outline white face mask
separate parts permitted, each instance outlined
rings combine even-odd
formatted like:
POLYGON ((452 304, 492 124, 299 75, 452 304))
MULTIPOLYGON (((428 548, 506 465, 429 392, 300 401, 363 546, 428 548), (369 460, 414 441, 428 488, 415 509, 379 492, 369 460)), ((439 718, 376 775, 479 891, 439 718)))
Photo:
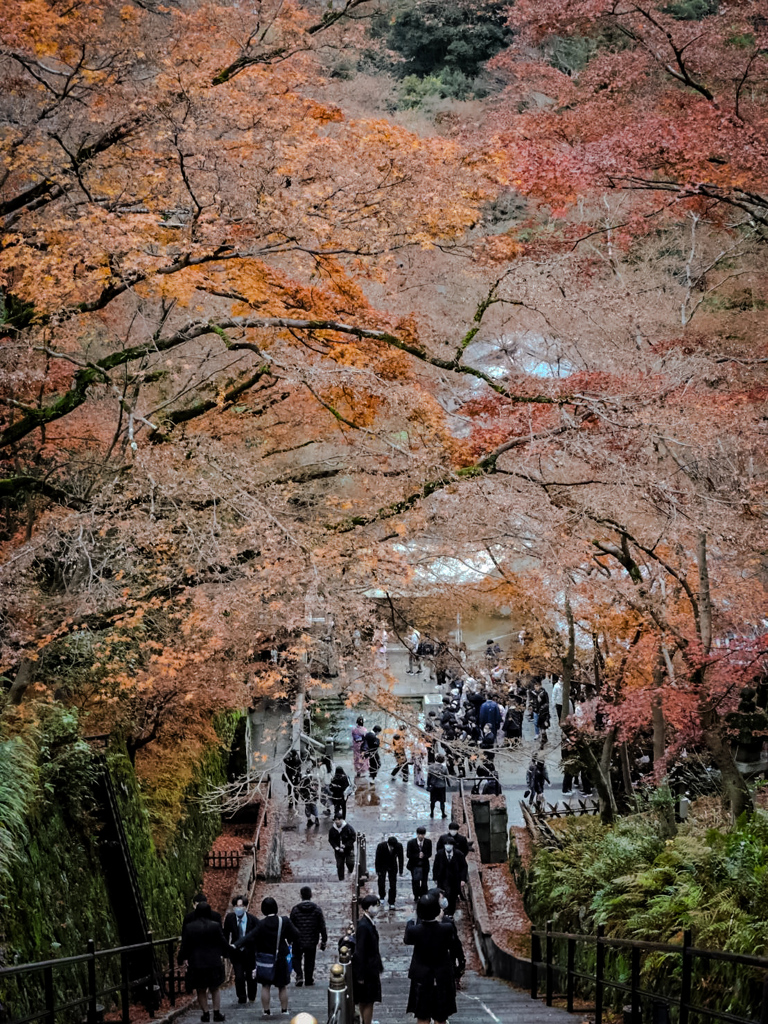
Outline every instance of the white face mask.
POLYGON ((375 918, 378 914, 380 909, 378 905, 375 905, 368 908, 366 912, 371 918, 375 918))
POLYGON ((440 908, 444 910, 449 906, 447 898, 443 896, 443 897, 440 898, 439 902, 440 908))

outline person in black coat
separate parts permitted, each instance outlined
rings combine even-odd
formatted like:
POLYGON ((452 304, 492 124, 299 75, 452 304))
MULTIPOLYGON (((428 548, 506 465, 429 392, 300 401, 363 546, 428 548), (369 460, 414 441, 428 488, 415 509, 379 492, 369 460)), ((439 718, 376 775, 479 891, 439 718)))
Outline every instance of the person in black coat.
MULTIPOLYGON (((255 964, 253 955, 244 950, 235 950, 231 956, 233 967, 236 993, 239 1004, 244 1004, 248 1001, 256 1001, 257 983, 252 976, 255 964)), ((224 937, 231 947, 241 938, 254 929, 258 923, 258 918, 247 911, 247 896, 237 895, 232 900, 233 910, 226 915, 224 923, 224 937)))
POLYGON ((347 799, 346 794, 350 786, 350 779, 341 765, 336 767, 335 772, 329 784, 329 791, 333 806, 334 816, 338 815, 342 819, 346 818, 347 804, 347 799))
POLYGON ((469 846, 467 838, 460 834, 458 822, 451 821, 448 827, 448 832, 441 835, 438 840, 436 846, 436 851, 440 851, 449 839, 453 839, 454 848, 460 852, 466 858, 469 851, 469 846))
MULTIPOLYGON (((201 903, 208 903, 206 896, 203 892, 198 892, 194 897, 192 901, 192 911, 187 914, 183 920, 183 926, 189 923, 194 919, 196 907, 201 903)), ((221 924, 221 916, 218 912, 213 910, 209 905, 210 917, 214 920, 221 924)))
POLYGON ((456 902, 460 892, 462 883, 466 882, 468 877, 466 860, 464 856, 454 848, 454 844, 449 838, 442 849, 436 854, 433 869, 433 878, 437 886, 444 891, 448 902, 447 914, 453 916, 455 912, 456 902))
POLYGON ((411 983, 406 1012, 414 1014, 420 1024, 427 1024, 431 1020, 442 1024, 457 1012, 454 967, 456 956, 455 946, 457 939, 454 925, 436 920, 440 911, 439 903, 432 895, 420 897, 417 906, 418 921, 410 920, 405 926, 404 943, 414 947, 411 963, 408 974, 411 983))
POLYGON ((258 922, 255 928, 235 943, 236 948, 243 948, 252 952, 258 963, 259 954, 269 954, 275 957, 272 981, 266 981, 258 976, 259 969, 257 964, 257 980, 262 982, 261 1000, 264 1015, 270 1015, 271 988, 273 983, 278 989, 281 1012, 287 1012, 288 1004, 288 986, 290 978, 290 972, 287 961, 290 943, 298 944, 300 938, 298 933, 288 917, 278 918, 278 906, 275 898, 267 897, 262 900, 261 907, 264 918, 258 922))
POLYGON ((299 941, 293 950, 293 963, 297 987, 314 985, 314 974, 317 946, 319 940, 321 950, 325 950, 327 942, 327 931, 323 911, 312 900, 312 890, 308 885, 300 889, 301 902, 294 906, 290 914, 290 919, 299 935, 299 941))
POLYGON ((355 947, 351 963, 355 999, 359 1006, 361 1024, 371 1024, 373 1013, 374 1003, 382 1001, 381 976, 383 965, 379 950, 379 935, 374 922, 379 910, 379 899, 373 895, 365 895, 360 902, 360 908, 363 912, 358 923, 355 938, 355 947))
POLYGON ((333 824, 329 831, 328 838, 335 855, 338 879, 343 882, 345 874, 345 866, 350 875, 354 870, 356 831, 336 812, 333 824))
POLYGON ((393 909, 396 901, 397 885, 397 874, 403 875, 404 865, 404 854, 402 845, 395 836, 391 836, 377 845, 375 856, 375 870, 377 875, 379 896, 380 900, 384 901, 386 885, 388 880, 388 906, 393 909))
POLYGON ((430 861, 432 854, 432 840, 426 837, 426 830, 425 826, 418 826, 416 837, 409 840, 406 847, 407 860, 406 866, 412 876, 412 888, 414 900, 427 893, 430 861))
POLYGON ((225 977, 222 957, 229 955, 229 947, 225 939, 220 920, 215 920, 207 902, 198 902, 191 916, 183 925, 178 957, 179 964, 187 967, 188 982, 195 991, 201 1012, 201 1022, 211 1021, 208 1009, 208 991, 210 991, 214 1022, 224 1021, 225 1017, 220 1012, 220 989, 225 977))

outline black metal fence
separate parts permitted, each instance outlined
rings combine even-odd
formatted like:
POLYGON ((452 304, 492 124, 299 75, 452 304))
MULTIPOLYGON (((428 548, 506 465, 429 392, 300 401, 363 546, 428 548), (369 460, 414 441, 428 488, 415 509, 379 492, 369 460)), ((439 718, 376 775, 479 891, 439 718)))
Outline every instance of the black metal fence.
POLYGON ((185 984, 175 963, 179 941, 178 937, 156 940, 150 938, 148 942, 98 951, 93 940, 89 940, 85 954, 25 964, 0 969, 0 1019, 9 1024, 28 1024, 39 1021, 49 1024, 85 1021, 89 1024, 99 1024, 105 1011, 119 1007, 121 1024, 130 1024, 132 1004, 142 1004, 152 1018, 165 994, 173 1007, 185 984))
POLYGON ((641 1024, 644 1019, 657 1024, 690 1024, 692 1017, 721 1021, 731 1024, 768 1024, 768 958, 694 947, 690 930, 684 932, 682 945, 605 937, 603 925, 594 935, 554 932, 549 921, 546 930, 531 929, 532 949, 531 998, 538 998, 543 974, 545 1001, 550 1007, 556 994, 565 998, 568 1012, 573 1012, 576 998, 594 998, 594 1007, 579 1007, 579 1012, 594 1012, 595 1024, 602 1024, 604 1011, 610 1006, 623 1007, 626 1024, 641 1024), (720 973, 712 967, 716 964, 726 965, 720 973))
POLYGON ((206 855, 205 864, 206 867, 216 869, 230 869, 239 868, 242 854, 238 851, 229 851, 212 851, 206 855))

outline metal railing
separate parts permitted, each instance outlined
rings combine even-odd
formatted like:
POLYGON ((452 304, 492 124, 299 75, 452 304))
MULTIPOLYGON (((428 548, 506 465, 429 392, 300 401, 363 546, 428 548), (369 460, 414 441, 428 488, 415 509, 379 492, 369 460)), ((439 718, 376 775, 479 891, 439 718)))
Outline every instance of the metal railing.
MULTIPOLYGON (((671 1020, 670 1009, 675 1009, 678 1024, 689 1024, 692 1015, 722 1021, 728 1024, 768 1024, 768 979, 763 972, 768 971, 768 958, 719 950, 700 949, 692 945, 691 930, 684 931, 682 944, 640 941, 605 937, 603 924, 593 936, 552 931, 552 922, 548 922, 545 931, 531 927, 531 999, 538 999, 540 970, 544 971, 546 1005, 551 1006, 555 993, 565 996, 567 1012, 573 1012, 577 981, 594 993, 594 1009, 580 1007, 578 1013, 594 1012, 594 1024, 602 1024, 608 989, 630 998, 624 1016, 629 1011, 631 1024, 642 1024, 644 1003, 651 1006, 654 1022, 671 1020), (693 1001, 694 987, 700 997, 716 999, 716 986, 700 984, 696 969, 698 963, 723 962, 763 973, 747 982, 752 986, 759 1015, 755 1018, 749 1018, 710 1006, 704 1006, 693 1001), (644 954, 655 955, 656 959, 680 958, 665 975, 662 989, 653 991, 640 987, 644 954), (605 955, 610 951, 629 955, 628 980, 624 981, 609 976, 605 955), (594 947, 594 969, 577 968, 577 946, 594 947), (565 951, 565 964, 557 962, 556 945, 565 951), (671 994, 670 987, 679 988, 679 995, 671 994), (566 985, 558 987, 556 979, 563 979, 566 985)), ((736 982, 735 971, 730 983, 730 997, 736 982)))
POLYGON ((96 950, 94 940, 89 940, 85 954, 25 964, 0 969, 0 996, 5 1004, 5 1019, 8 1024, 30 1024, 35 1021, 54 1024, 57 1019, 82 1020, 82 1012, 76 1016, 72 1011, 85 1009, 85 1021, 89 1024, 97 1024, 104 1011, 99 1000, 120 1005, 122 1024, 130 1024, 131 1002, 141 1003, 152 1018, 163 994, 167 994, 171 1006, 175 1006, 184 985, 175 961, 179 937, 153 940, 150 933, 149 941, 133 945, 96 950), (18 991, 28 1005, 30 994, 33 1002, 22 1015, 14 1015, 13 990, 15 979, 19 979, 18 991), (57 994, 55 971, 68 973, 57 994), (157 968, 159 958, 167 961, 167 967, 157 968))
POLYGON ((355 843, 355 860, 353 876, 354 880, 354 889, 351 904, 351 913, 353 924, 357 925, 359 918, 359 902, 362 884, 368 878, 367 865, 367 841, 364 833, 358 832, 355 843))

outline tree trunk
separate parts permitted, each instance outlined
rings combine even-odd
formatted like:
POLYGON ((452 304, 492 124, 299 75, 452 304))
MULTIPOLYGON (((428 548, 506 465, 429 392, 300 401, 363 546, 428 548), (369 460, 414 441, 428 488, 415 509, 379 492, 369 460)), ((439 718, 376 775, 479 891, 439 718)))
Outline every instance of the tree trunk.
POLYGON ((619 750, 623 784, 626 797, 626 805, 631 808, 633 806, 632 801, 632 793, 633 789, 631 775, 631 770, 628 747, 625 740, 620 745, 619 750))
MULTIPOLYGON (((703 737, 715 764, 721 773, 724 798, 728 803, 733 821, 744 813, 751 814, 754 808, 746 779, 737 768, 730 741, 722 726, 722 718, 718 708, 711 703, 707 689, 706 669, 704 665, 697 669, 695 674, 699 689, 699 710, 703 737)), ((697 551, 699 578, 699 605, 700 639, 704 655, 709 655, 712 639, 712 608, 706 549, 706 534, 702 532, 699 536, 697 551)))
POLYGON ((605 824, 610 824, 619 816, 610 776, 610 767, 617 728, 613 727, 604 735, 600 761, 595 755, 590 745, 589 741, 585 740, 578 743, 579 748, 590 768, 590 777, 597 791, 599 804, 601 821, 605 824))
POLYGON ((654 667, 653 674, 654 693, 652 703, 653 756, 654 768, 657 778, 666 773, 666 749, 665 722, 661 692, 661 688, 664 678, 665 660, 663 652, 660 652, 659 659, 654 667))
POLYGON ((560 722, 561 726, 565 721, 570 713, 570 703, 571 685, 575 660, 575 623, 572 608, 567 594, 565 600, 565 611, 568 628, 568 645, 566 655, 561 658, 562 670, 562 708, 560 722))
POLYGON ((8 702, 12 705, 17 705, 21 703, 24 698, 25 692, 33 682, 34 678, 33 670, 35 662, 29 659, 23 658, 20 663, 15 677, 8 694, 8 702))

